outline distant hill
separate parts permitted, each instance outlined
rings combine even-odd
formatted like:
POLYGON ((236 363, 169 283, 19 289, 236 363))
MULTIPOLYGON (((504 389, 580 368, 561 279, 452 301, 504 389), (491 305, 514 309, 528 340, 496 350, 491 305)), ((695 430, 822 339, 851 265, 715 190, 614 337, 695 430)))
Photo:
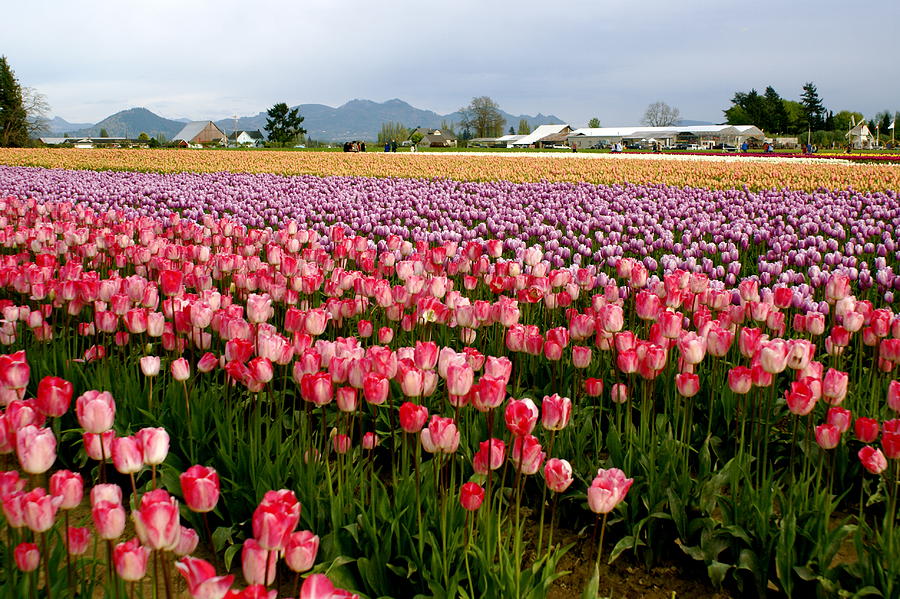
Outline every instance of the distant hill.
MULTIPOLYGON (((303 126, 312 138, 326 141, 375 140, 384 122, 399 122, 410 128, 421 126, 438 128, 444 122, 458 126, 462 116, 458 111, 444 116, 433 111, 416 108, 397 98, 380 103, 363 99, 354 99, 337 108, 319 104, 303 104, 296 106, 304 119, 303 126)), ((237 119, 223 119, 215 122, 219 127, 229 133, 235 129, 264 131, 266 120, 265 111, 256 115, 237 119)), ((504 132, 511 126, 517 129, 520 119, 524 118, 530 125, 532 129, 543 124, 564 123, 561 118, 551 115, 514 115, 501 111, 506 121, 504 132)))
POLYGON ((50 134, 59 134, 73 131, 84 128, 91 127, 92 123, 71 123, 59 117, 55 117, 47 121, 47 132, 50 134))
POLYGON ((142 132, 146 133, 151 137, 162 135, 167 139, 173 138, 184 127, 184 122, 163 118, 144 108, 131 108, 114 114, 95 124, 86 126, 74 131, 68 131, 71 136, 99 136, 102 129, 106 129, 107 133, 110 137, 123 137, 136 138, 142 132))

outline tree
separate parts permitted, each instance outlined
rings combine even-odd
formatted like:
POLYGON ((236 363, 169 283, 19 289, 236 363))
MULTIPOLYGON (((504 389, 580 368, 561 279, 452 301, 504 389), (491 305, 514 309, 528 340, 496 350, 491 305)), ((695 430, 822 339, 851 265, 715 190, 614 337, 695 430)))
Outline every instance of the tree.
POLYGON ((512 126, 510 126, 508 132, 509 135, 515 135, 515 128, 512 126))
POLYGON ((598 117, 594 117, 589 120, 588 127, 591 128, 599 128, 601 127, 601 123, 599 118, 598 117))
POLYGON ((782 99, 772 86, 767 86, 764 95, 764 104, 766 112, 766 122, 760 125, 764 131, 777 132, 787 132, 789 125, 789 120, 787 112, 782 99))
POLYGON ((106 128, 101 128, 99 135, 102 138, 110 137, 106 128))
MULTIPOLYGON (((387 122, 382 124, 381 130, 378 135, 377 142, 381 144, 393 141, 397 141, 399 142, 410 138, 409 130, 402 124, 398 122, 387 122)), ((421 133, 418 139, 416 143, 422 139, 421 133)))
POLYGON ((145 142, 150 140, 150 139, 149 135, 145 132, 141 132, 138 137, 139 142, 140 141, 144 141, 145 142))
POLYGON ((284 145, 295 140, 298 136, 307 132, 301 125, 305 118, 299 115, 298 108, 290 109, 284 102, 276 104, 267 111, 267 119, 264 128, 267 131, 269 140, 280 145, 284 145))
POLYGON ((49 120, 47 116, 49 112, 50 108, 45 95, 30 87, 22 87, 23 104, 26 114, 28 133, 29 137, 36 137, 43 133, 49 132, 49 120))
POLYGON ((518 126, 517 135, 529 135, 531 132, 531 127, 526 119, 520 119, 518 126))
POLYGON ((5 56, 0 56, 0 146, 7 146, 18 147, 25 146, 28 142, 28 116, 23 103, 22 90, 5 56))
POLYGON ((833 116, 833 130, 847 133, 855 124, 863 120, 863 116, 861 113, 844 110, 837 113, 833 116))
POLYGON ((673 125, 679 119, 680 113, 678 109, 670 106, 661 100, 649 105, 643 116, 641 123, 648 126, 663 127, 673 125))
POLYGON ((818 130, 824 128, 825 109, 819 96, 815 85, 811 82, 808 82, 802 86, 803 92, 801 95, 801 103, 806 121, 806 126, 812 130, 818 130))
POLYGON ((461 124, 464 131, 473 132, 475 137, 497 137, 501 136, 506 122, 500 112, 498 104, 487 96, 472 98, 471 104, 459 110, 463 116, 461 124))

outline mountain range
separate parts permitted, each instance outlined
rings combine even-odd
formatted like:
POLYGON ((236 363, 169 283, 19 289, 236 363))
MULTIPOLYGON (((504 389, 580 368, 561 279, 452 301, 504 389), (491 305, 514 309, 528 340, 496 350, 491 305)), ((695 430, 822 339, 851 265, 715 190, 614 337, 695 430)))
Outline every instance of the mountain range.
MULTIPOLYGON (((428 110, 416 108, 397 98, 380 103, 363 99, 354 99, 337 108, 319 104, 302 104, 295 107, 304 118, 303 125, 309 137, 322 141, 375 140, 383 124, 388 122, 401 123, 407 127, 441 127, 443 123, 458 125, 462 118, 459 111, 444 115, 428 110)), ((95 124, 70 123, 58 117, 51 120, 50 131, 57 136, 67 132, 70 136, 99 136, 103 128, 110 137, 125 137, 136 138, 142 131, 152 137, 162 135, 168 139, 174 138, 189 119, 166 119, 144 108, 131 108, 114 114, 95 124)), ((234 130, 263 130, 266 123, 266 112, 260 112, 256 115, 214 121, 226 134, 234 130)), ((510 127, 517 129, 520 120, 525 119, 532 129, 543 124, 552 124, 566 122, 553 115, 513 115, 500 110, 506 120, 505 131, 510 127)))

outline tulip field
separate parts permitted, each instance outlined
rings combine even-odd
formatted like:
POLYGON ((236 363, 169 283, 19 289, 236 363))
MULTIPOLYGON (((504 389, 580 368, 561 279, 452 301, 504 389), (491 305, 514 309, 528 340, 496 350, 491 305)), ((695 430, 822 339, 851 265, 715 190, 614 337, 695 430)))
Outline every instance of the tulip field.
POLYGON ((0 597, 241 599, 610 597, 606 564, 624 559, 647 565, 673 561, 704 574, 704 584, 735 597, 900 597, 900 531, 896 531, 900 472, 900 233, 900 166, 889 164, 683 161, 329 153, 2 149, 0 167, 0 597), (571 563, 589 564, 578 588, 559 594, 571 563))

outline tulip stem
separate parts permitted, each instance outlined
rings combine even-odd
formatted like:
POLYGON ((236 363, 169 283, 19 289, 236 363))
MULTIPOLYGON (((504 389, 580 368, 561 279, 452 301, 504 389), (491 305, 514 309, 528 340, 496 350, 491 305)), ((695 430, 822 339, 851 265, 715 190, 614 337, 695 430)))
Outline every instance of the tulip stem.
POLYGON ((41 541, 43 557, 42 561, 44 562, 45 574, 46 595, 48 599, 52 599, 52 587, 50 573, 50 563, 47 538, 47 532, 45 531, 41 533, 41 541))
POLYGON ((167 599, 172 599, 171 590, 170 574, 167 562, 164 555, 160 556, 162 564, 164 575, 165 590, 167 599))
POLYGON ((423 527, 422 510, 420 494, 420 475, 419 466, 420 446, 417 441, 415 449, 413 453, 415 477, 416 502, 418 527, 419 535, 418 533, 419 555, 420 559, 424 560, 424 534, 423 527))
POLYGON ((72 595, 75 596, 73 585, 73 575, 70 552, 69 529, 69 509, 64 510, 64 525, 65 527, 63 536, 66 554, 67 574, 67 584, 72 595))
POLYGON ((604 513, 602 521, 601 528, 600 538, 598 546, 598 553, 595 565, 595 568, 599 569, 600 564, 603 550, 603 545, 608 514, 609 513, 604 513))
POLYGON ((109 576, 108 579, 109 583, 113 588, 113 593, 115 598, 118 599, 118 581, 115 575, 114 569, 113 548, 112 540, 108 539, 107 541, 108 565, 108 572, 109 576))
POLYGON ((135 508, 138 507, 138 494, 136 488, 136 484, 134 474, 133 472, 129 473, 133 494, 133 504, 135 508))

